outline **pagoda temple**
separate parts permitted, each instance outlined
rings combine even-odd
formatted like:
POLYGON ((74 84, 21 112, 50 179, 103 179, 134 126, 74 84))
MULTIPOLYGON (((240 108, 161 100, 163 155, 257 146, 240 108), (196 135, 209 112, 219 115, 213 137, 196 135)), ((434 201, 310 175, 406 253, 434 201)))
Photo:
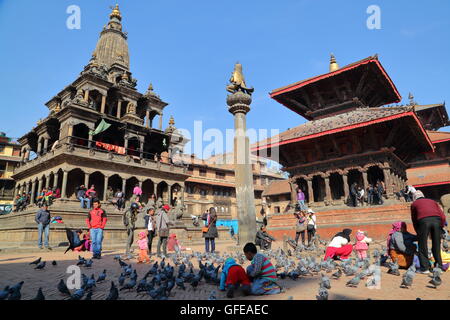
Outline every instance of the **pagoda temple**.
MULTIPOLYGON (((321 221, 334 231, 345 225, 369 226, 372 222, 386 226, 402 216, 395 215, 403 211, 403 218, 408 219, 409 208, 403 207, 398 208, 394 200, 394 193, 405 187, 408 182, 407 169, 411 161, 416 161, 418 155, 434 153, 435 148, 427 130, 435 130, 448 124, 448 116, 443 105, 427 108, 412 103, 403 106, 385 106, 391 104, 399 103, 402 99, 395 85, 380 62, 377 54, 340 68, 332 54, 329 72, 273 90, 270 97, 309 121, 262 142, 252 148, 253 153, 278 161, 283 165, 283 169, 290 174, 291 205, 295 203, 297 186, 303 190, 309 207, 313 207, 324 216, 321 211, 330 212, 330 219, 321 221), (369 184, 373 185, 378 181, 384 182, 386 189, 387 203, 392 205, 390 209, 383 205, 382 211, 386 214, 359 221, 355 220, 355 213, 376 209, 350 208, 344 205, 348 202, 351 185, 355 182, 366 190, 369 184), (339 209, 342 214, 342 219, 335 220, 339 209)), ((282 229, 281 225, 274 228, 282 229)))

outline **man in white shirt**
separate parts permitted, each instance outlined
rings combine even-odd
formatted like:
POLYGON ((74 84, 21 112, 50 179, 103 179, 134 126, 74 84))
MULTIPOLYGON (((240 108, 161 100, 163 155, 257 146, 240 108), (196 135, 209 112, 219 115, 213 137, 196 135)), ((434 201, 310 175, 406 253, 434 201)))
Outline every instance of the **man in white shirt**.
POLYGON ((154 208, 150 208, 148 211, 147 215, 144 217, 145 221, 145 226, 148 232, 148 244, 149 256, 151 256, 152 244, 153 239, 156 235, 156 227, 155 212, 154 208))

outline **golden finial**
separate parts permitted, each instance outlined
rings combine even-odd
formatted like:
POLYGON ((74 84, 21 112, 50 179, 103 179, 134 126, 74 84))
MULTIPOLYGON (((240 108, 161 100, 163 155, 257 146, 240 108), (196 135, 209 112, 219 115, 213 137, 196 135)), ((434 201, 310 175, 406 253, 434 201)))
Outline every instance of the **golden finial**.
POLYGON ((112 13, 110 15, 111 20, 114 16, 115 17, 119 20, 121 20, 122 19, 118 4, 116 4, 116 5, 113 9, 112 13))
POLYGON ((329 71, 331 72, 335 71, 339 69, 339 66, 337 62, 336 61, 335 57, 332 52, 331 54, 330 61, 329 71))
POLYGON ((148 88, 148 92, 149 90, 150 92, 154 90, 152 83, 150 83, 148 88))
POLYGON ((175 122, 173 116, 171 116, 169 120, 169 126, 171 126, 171 127, 175 125, 175 122))

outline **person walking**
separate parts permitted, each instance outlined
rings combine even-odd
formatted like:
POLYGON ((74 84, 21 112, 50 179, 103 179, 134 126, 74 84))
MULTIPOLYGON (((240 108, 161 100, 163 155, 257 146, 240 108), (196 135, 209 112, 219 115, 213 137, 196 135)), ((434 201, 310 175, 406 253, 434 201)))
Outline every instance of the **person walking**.
POLYGON ((444 228, 446 221, 445 215, 437 202, 431 199, 427 199, 421 191, 416 191, 411 206, 411 219, 417 235, 419 249, 420 273, 429 273, 430 265, 428 257, 428 247, 427 243, 429 235, 431 235, 432 247, 432 252, 435 262, 435 267, 443 268, 441 253, 441 243, 442 229, 444 228))
POLYGON ((167 256, 167 243, 170 231, 169 227, 172 223, 170 221, 167 213, 170 209, 170 205, 163 205, 161 209, 158 210, 156 217, 156 228, 159 239, 157 245, 157 256, 161 258, 161 245, 162 247, 164 256, 167 256))
POLYGON ((50 212, 48 209, 48 205, 44 203, 44 204, 37 212, 35 218, 35 220, 38 225, 38 243, 39 249, 43 249, 42 244, 42 237, 44 234, 44 245, 47 250, 52 250, 49 246, 49 234, 51 217, 50 216, 50 212))
POLYGON ((87 226, 90 231, 90 238, 92 239, 93 257, 95 259, 101 259, 102 242, 104 234, 104 229, 106 225, 107 221, 107 216, 105 212, 101 207, 100 201, 97 199, 93 199, 93 209, 89 211, 86 221, 87 226))
POLYGON ((297 199, 300 211, 306 211, 308 209, 306 205, 305 204, 305 195, 303 191, 299 188, 298 187, 297 194, 297 199))
POLYGON ((210 252, 210 248, 212 253, 215 252, 215 238, 219 237, 218 236, 218 233, 216 225, 217 217, 216 211, 214 207, 211 207, 209 210, 202 215, 202 220, 206 221, 205 222, 205 226, 202 230, 203 234, 202 237, 205 238, 205 250, 207 253, 210 252))
POLYGON ((307 214, 308 212, 307 221, 307 230, 308 246, 310 246, 312 238, 315 236, 316 228, 316 218, 315 213, 312 209, 308 209, 307 214))
POLYGON ((149 256, 153 255, 152 254, 152 244, 153 240, 156 235, 156 227, 155 210, 154 208, 150 208, 147 213, 144 217, 145 223, 145 229, 146 227, 148 233, 147 234, 148 244, 149 256))

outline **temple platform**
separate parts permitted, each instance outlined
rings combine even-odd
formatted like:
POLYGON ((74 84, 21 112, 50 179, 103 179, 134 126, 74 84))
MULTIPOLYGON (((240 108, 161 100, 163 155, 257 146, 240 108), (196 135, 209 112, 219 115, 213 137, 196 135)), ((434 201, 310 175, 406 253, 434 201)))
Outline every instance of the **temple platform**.
MULTIPOLYGON (((17 213, 13 212, 9 214, 0 216, 0 250, 4 251, 13 248, 24 250, 32 249, 37 247, 38 232, 35 220, 35 214, 39 208, 36 206, 29 206, 26 210, 17 213)), ((50 246, 54 248, 63 247, 67 247, 66 228, 87 230, 86 221, 88 214, 88 209, 81 209, 78 201, 70 200, 63 200, 59 199, 49 208, 52 217, 61 216, 64 223, 52 223, 50 227, 50 233, 49 238, 50 246)), ((102 208, 106 211, 108 219, 104 234, 103 245, 105 249, 125 249, 127 237, 127 233, 122 221, 124 211, 120 211, 110 204, 102 204, 102 208)), ((181 220, 176 221, 175 226, 171 227, 170 233, 176 234, 184 247, 205 243, 202 234, 201 227, 194 227, 190 218, 190 215, 186 213, 181 220)), ((218 227, 219 237, 216 241, 223 242, 232 243, 228 228, 224 227, 218 227)), ((138 238, 137 236, 140 231, 144 231, 144 224, 142 214, 137 216, 135 235, 135 242, 138 238)), ((133 247, 137 247, 135 243, 133 247)))
MULTIPOLYGON (((369 237, 379 240, 384 239, 390 230, 393 222, 400 221, 405 221, 408 225, 408 230, 413 231, 410 214, 410 203, 401 202, 393 203, 388 202, 383 205, 356 207, 347 207, 341 206, 335 207, 313 208, 316 213, 317 233, 323 239, 329 239, 335 234, 345 228, 349 228, 353 230, 353 234, 359 229, 367 232, 369 237)), ((275 214, 270 217, 267 230, 273 236, 277 239, 283 239, 284 235, 295 238, 295 233, 296 219, 292 213, 286 214, 275 214)))

